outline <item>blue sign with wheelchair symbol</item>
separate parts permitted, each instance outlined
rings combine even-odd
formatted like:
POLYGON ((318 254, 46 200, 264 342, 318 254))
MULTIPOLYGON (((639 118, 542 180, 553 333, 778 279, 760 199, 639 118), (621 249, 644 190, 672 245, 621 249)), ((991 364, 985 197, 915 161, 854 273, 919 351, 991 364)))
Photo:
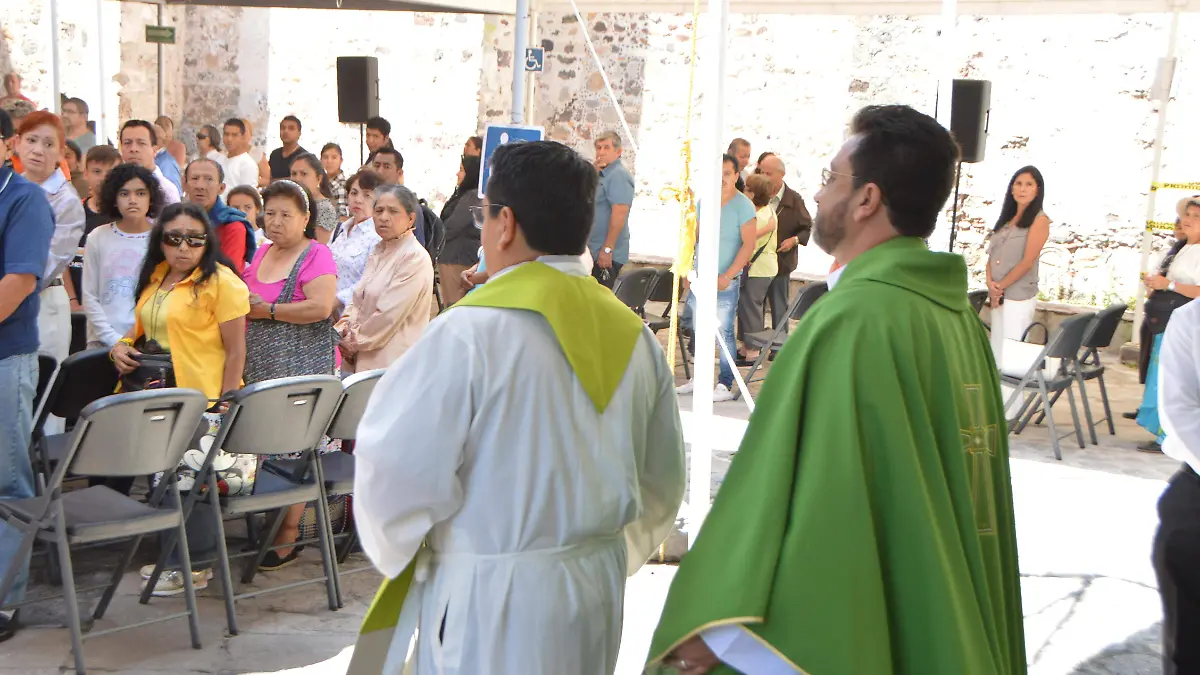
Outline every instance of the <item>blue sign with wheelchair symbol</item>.
POLYGON ((525 71, 530 72, 543 72, 544 68, 544 60, 545 52, 544 48, 527 48, 525 51, 525 71))

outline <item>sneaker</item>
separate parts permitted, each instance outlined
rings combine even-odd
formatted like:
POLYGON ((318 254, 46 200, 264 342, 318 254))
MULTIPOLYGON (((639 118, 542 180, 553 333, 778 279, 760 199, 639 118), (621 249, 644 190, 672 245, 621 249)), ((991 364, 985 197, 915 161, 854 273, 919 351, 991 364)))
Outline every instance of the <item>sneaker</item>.
POLYGON ((726 385, 718 383, 716 386, 713 393, 713 401, 716 402, 734 401, 734 394, 726 385))
POLYGON ((694 380, 690 380, 686 383, 676 388, 677 394, 682 395, 689 395, 693 393, 695 387, 694 380))
POLYGON ((1137 410, 1129 412, 1125 412, 1121 415, 1126 419, 1131 420, 1136 420, 1139 414, 1140 410, 1137 410))
POLYGON ((1137 451, 1149 454, 1164 454, 1160 445, 1157 441, 1150 441, 1137 446, 1137 451))
MULTIPOLYGON (((171 597, 185 592, 182 572, 178 570, 165 570, 161 575, 152 592, 154 597, 171 597)), ((212 570, 203 570, 192 573, 192 581, 194 589, 198 591, 206 588, 212 575, 212 570)))
POLYGON ((275 571, 286 567, 296 562, 304 547, 302 546, 295 546, 291 552, 285 557, 280 557, 276 551, 268 551, 259 567, 260 571, 275 571))

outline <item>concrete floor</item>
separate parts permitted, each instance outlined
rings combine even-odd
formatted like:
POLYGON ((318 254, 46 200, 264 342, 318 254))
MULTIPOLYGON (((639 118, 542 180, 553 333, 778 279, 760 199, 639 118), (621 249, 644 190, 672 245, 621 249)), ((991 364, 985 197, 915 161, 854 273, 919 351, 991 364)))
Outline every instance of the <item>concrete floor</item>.
MULTIPOLYGON (((1148 556, 1156 522, 1155 502, 1177 464, 1165 457, 1140 454, 1132 447, 1150 436, 1129 422, 1118 418, 1116 436, 1100 435, 1100 445, 1080 449, 1070 440, 1063 441, 1063 461, 1054 461, 1046 430, 1034 427, 1010 440, 1030 673, 1037 675, 1126 675, 1159 673, 1161 609, 1148 556)), ((203 650, 190 649, 186 621, 176 621, 103 637, 84 643, 89 672, 135 675, 194 673, 286 673, 323 674, 344 673, 357 629, 378 584, 378 576, 371 572, 346 578, 343 584, 346 607, 335 613, 325 607, 323 586, 315 585, 239 603, 239 636, 227 637, 217 582, 201 594, 203 650)), ((36 624, 0 646, 0 675, 48 675, 71 671, 69 635, 61 626, 61 604, 51 602, 28 616, 36 624)), ((649 564, 628 581, 624 628, 618 674, 639 674, 675 567, 649 564)), ((97 629, 181 610, 183 599, 156 599, 147 607, 135 601, 140 582, 134 569, 127 575, 106 619, 97 623, 97 629)), ((716 404, 719 416, 712 480, 718 487, 748 416, 743 402, 716 404)), ((1141 394, 1133 371, 1113 363, 1109 379, 1114 412, 1134 409, 1141 394)), ((312 550, 293 568, 259 576, 255 585, 272 585, 319 575, 319 556, 312 550)), ((115 559, 115 553, 92 551, 76 556, 81 585, 103 577, 115 559)), ((1069 408, 1064 404, 1056 410, 1056 420, 1069 425, 1069 408)), ((681 397, 681 407, 689 409, 692 397, 681 397)), ((685 412, 685 426, 695 426, 690 414, 685 412)), ((1098 394, 1093 396, 1094 409, 1099 410, 1098 394)))

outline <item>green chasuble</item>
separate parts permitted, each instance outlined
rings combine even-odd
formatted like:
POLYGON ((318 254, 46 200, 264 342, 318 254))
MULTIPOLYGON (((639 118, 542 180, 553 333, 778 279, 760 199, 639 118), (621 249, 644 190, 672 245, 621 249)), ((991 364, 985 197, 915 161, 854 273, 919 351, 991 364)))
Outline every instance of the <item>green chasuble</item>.
MULTIPOLYGON (((530 262, 505 271, 454 305, 452 309, 463 307, 488 307, 536 312, 546 319, 575 375, 598 412, 605 411, 624 375, 645 324, 634 313, 592 277, 567 274, 541 262, 530 262)), ((423 583, 427 572, 418 562, 423 556, 419 555, 398 577, 383 582, 364 619, 347 675, 378 675, 385 670, 385 664, 403 663, 404 654, 393 651, 407 648, 407 635, 396 641, 398 630, 411 632, 416 626, 416 603, 404 603, 413 585, 423 583)), ((519 336, 497 336, 497 339, 519 339, 519 336)))
POLYGON ((681 562, 652 643, 647 672, 675 672, 661 662, 676 646, 707 628, 736 623, 802 672, 814 675, 1005 675, 1027 672, 1006 429, 997 373, 987 335, 968 303, 966 269, 961 256, 930 252, 919 238, 898 238, 864 253, 849 264, 835 287, 810 309, 773 364, 738 452, 693 548, 681 562))

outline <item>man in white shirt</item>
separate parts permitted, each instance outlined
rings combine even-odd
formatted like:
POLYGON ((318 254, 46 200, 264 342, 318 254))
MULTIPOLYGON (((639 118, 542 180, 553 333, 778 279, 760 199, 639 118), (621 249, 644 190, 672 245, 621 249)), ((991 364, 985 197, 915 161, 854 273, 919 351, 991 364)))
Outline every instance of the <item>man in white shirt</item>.
POLYGON ((613 675, 619 646, 625 578, 636 571, 672 529, 685 487, 683 444, 672 371, 652 333, 580 263, 592 224, 597 175, 590 161, 554 141, 506 144, 495 151, 482 215, 482 240, 492 272, 489 280, 430 325, 425 334, 381 379, 360 424, 356 449, 355 521, 367 556, 387 578, 365 622, 348 672, 399 675, 414 631, 420 629, 412 665, 414 675, 613 675))
POLYGON ((1159 367, 1159 414, 1166 437, 1162 449, 1164 454, 1183 463, 1179 472, 1173 477, 1158 504, 1160 524, 1154 543, 1153 560, 1164 607, 1163 638, 1163 675, 1180 675, 1200 672, 1200 476, 1200 338, 1200 303, 1191 302, 1173 312, 1161 343, 1159 367))
POLYGON ((123 124, 119 137, 122 162, 137 164, 153 172, 164 197, 164 205, 178 203, 181 199, 179 190, 162 172, 155 161, 159 140, 152 124, 144 120, 132 119, 123 124))
POLYGON ((259 168, 258 164, 249 153, 250 147, 250 136, 243 120, 236 118, 230 118, 223 124, 223 138, 228 158, 224 165, 226 189, 222 196, 223 200, 228 200, 229 191, 238 186, 245 185, 257 187, 259 177, 259 168))

